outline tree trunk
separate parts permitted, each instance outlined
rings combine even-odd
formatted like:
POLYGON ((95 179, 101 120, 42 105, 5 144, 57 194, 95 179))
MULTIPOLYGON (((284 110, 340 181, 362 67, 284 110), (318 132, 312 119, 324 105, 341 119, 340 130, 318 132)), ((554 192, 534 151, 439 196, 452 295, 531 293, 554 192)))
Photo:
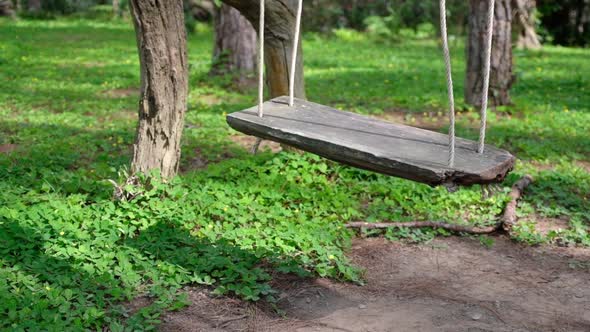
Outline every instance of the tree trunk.
POLYGON ((539 49, 541 45, 540 41, 535 29, 535 21, 534 14, 536 10, 536 0, 512 0, 512 3, 514 15, 514 29, 516 30, 517 36, 516 46, 519 48, 530 49, 539 49))
MULTIPOLYGON (((276 97, 289 94, 289 77, 292 55, 293 43, 295 28, 295 17, 298 0, 267 0, 266 3, 265 54, 266 77, 270 92, 270 97, 276 97)), ((223 2, 239 10, 252 24, 257 30, 259 19, 259 0, 223 0, 223 2)), ((305 93, 303 71, 303 56, 300 43, 299 45, 296 68, 295 96, 299 98, 305 99, 305 93)))
POLYGON ((113 13, 115 17, 119 17, 121 13, 120 10, 120 1, 118 0, 112 0, 113 13))
POLYGON ((27 3, 27 11, 30 13, 37 13, 41 12, 42 8, 41 0, 28 0, 27 3))
MULTIPOLYGON (((489 99, 490 105, 507 105, 511 103, 509 91, 514 81, 512 69, 511 20, 512 16, 510 0, 496 0, 494 19, 493 42, 491 57, 491 65, 489 99)), ((465 102, 475 106, 480 106, 481 102, 483 83, 484 50, 486 37, 487 15, 488 0, 470 0, 469 31, 467 54, 467 63, 465 93, 465 102)))
POLYGON ((0 17, 5 16, 14 18, 16 14, 15 13, 14 6, 11 0, 0 0, 0 17))
POLYGON ((251 24, 239 11, 223 3, 217 12, 215 20, 215 42, 213 56, 213 61, 212 74, 217 75, 221 75, 231 73, 237 74, 241 80, 251 74, 255 73, 257 66, 257 38, 256 31, 251 24))
POLYGON ((217 9, 215 2, 211 0, 185 0, 185 7, 187 10, 187 14, 192 16, 195 20, 205 22, 209 22, 213 17, 217 9))
POLYGON ((182 0, 131 0, 130 3, 136 32, 141 68, 141 95, 139 103, 139 121, 133 155, 132 172, 145 172, 159 168, 163 177, 168 178, 175 175, 178 169, 181 149, 180 141, 184 123, 188 90, 188 71, 186 35, 182 0))

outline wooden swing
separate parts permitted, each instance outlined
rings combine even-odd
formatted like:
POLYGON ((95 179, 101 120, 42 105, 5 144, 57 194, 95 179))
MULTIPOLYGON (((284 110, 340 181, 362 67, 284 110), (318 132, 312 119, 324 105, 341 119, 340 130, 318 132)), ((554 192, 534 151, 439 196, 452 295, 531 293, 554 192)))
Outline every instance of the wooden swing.
POLYGON ((479 142, 455 138, 454 100, 452 83, 451 68, 446 29, 445 0, 441 0, 441 27, 447 75, 447 85, 449 96, 450 131, 448 135, 404 125, 396 124, 353 113, 340 111, 330 107, 294 98, 295 67, 299 38, 303 0, 299 0, 290 79, 290 95, 263 102, 264 0, 261 0, 260 29, 259 92, 259 105, 227 116, 227 122, 232 128, 249 135, 263 139, 279 142, 316 154, 335 161, 356 167, 432 185, 468 185, 501 182, 514 166, 515 158, 509 152, 484 144, 485 134, 494 5, 494 1, 490 0, 488 30, 481 115, 482 119, 479 142))

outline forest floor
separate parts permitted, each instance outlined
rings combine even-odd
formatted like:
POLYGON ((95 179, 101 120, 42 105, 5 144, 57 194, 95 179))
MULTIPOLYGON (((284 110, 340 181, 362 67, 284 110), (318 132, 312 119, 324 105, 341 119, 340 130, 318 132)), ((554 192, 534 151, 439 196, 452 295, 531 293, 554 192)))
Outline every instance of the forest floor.
POLYGON ((590 250, 581 248, 531 247, 516 244, 503 236, 497 236, 492 246, 486 249, 477 239, 453 237, 435 239, 430 243, 415 245, 403 245, 378 238, 358 239, 354 241, 350 256, 355 263, 366 270, 366 286, 360 286, 323 279, 302 279, 295 277, 277 277, 274 287, 281 292, 276 309, 264 303, 252 304, 229 298, 212 296, 203 288, 189 289, 191 304, 187 309, 165 315, 161 329, 165 331, 347 331, 361 332, 412 331, 590 331, 590 250))

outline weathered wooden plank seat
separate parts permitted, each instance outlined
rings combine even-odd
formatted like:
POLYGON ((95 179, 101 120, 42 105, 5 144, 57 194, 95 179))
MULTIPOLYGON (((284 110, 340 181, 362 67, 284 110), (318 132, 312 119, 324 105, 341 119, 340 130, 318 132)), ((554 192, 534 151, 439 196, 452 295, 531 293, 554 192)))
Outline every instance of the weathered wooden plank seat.
POLYGON ((227 122, 233 128, 246 134, 286 144, 324 157, 339 162, 356 167, 432 185, 448 184, 465 185, 501 182, 514 165, 515 159, 509 152, 487 145, 484 154, 477 154, 477 142, 458 138, 456 142, 456 152, 454 168, 448 167, 448 135, 404 125, 381 121, 370 117, 348 112, 339 111, 329 107, 307 101, 296 99, 294 107, 288 107, 288 97, 280 97, 264 103, 264 117, 258 117, 256 107, 227 115, 227 122))

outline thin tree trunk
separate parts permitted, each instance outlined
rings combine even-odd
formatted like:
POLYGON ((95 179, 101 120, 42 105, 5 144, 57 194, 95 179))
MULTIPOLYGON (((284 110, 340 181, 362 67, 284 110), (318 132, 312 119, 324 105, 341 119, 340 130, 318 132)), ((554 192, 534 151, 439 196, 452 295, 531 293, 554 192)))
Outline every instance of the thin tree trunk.
POLYGON ((534 15, 536 8, 536 0, 512 0, 512 4, 514 13, 514 28, 517 34, 516 46, 519 48, 532 49, 539 49, 541 45, 540 41, 535 29, 535 22, 534 15))
MULTIPOLYGON (((294 34, 295 28, 295 16, 298 0, 266 0, 265 56, 266 76, 271 98, 289 94, 289 73, 291 64, 294 34)), ((259 19, 259 0, 223 0, 223 2, 239 10, 252 24, 257 30, 259 19)), ((303 72, 303 56, 300 43, 299 45, 296 68, 295 96, 299 98, 305 98, 305 92, 303 72)))
POLYGON ((255 72, 257 65, 257 38, 256 31, 251 24, 239 11, 228 5, 222 4, 217 13, 215 20, 215 42, 213 56, 213 63, 212 74, 217 75, 232 73, 239 75, 240 80, 255 72))
POLYGON ((27 3, 27 11, 31 13, 37 13, 41 12, 42 8, 41 0, 28 0, 27 3))
POLYGON ((113 13, 115 17, 119 17, 121 13, 120 10, 120 1, 118 0, 112 0, 113 13))
POLYGON ((145 172, 159 168, 163 177, 167 178, 175 175, 178 169, 181 149, 180 141, 184 123, 188 90, 188 71, 186 35, 182 0, 131 0, 130 3, 136 32, 141 68, 141 95, 139 105, 139 120, 132 164, 132 172, 145 172))
POLYGON ((590 3, 586 0, 578 0, 576 3, 576 15, 574 29, 575 34, 574 34, 576 42, 574 43, 577 45, 581 45, 583 46, 588 45, 590 37, 588 31, 590 27, 590 10, 588 10, 590 3))
MULTIPOLYGON (((512 58, 511 27, 511 20, 512 16, 510 0, 496 0, 494 19, 493 44, 491 56, 491 65, 489 99, 491 105, 507 105, 511 103, 509 91, 514 81, 512 58)), ((483 74, 485 35, 487 23, 487 12, 488 0, 470 0, 469 31, 467 54, 467 63, 465 93, 465 102, 477 106, 481 105, 483 74)))

